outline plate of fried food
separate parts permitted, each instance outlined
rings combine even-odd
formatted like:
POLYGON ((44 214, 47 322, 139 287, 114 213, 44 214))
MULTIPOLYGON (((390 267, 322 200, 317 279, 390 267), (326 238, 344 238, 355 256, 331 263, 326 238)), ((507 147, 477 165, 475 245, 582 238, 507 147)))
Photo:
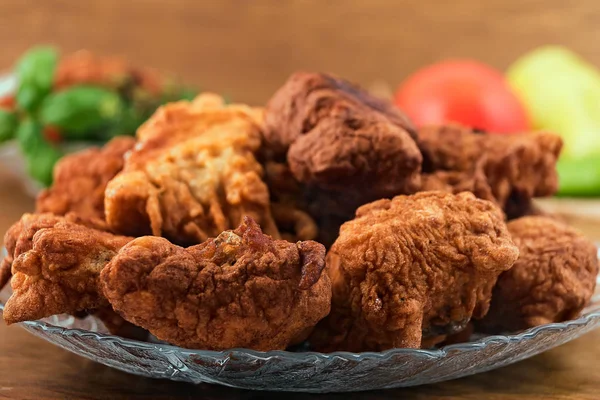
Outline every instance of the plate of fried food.
POLYGON ((535 208, 532 199, 553 195, 557 188, 556 162, 563 144, 558 136, 545 132, 498 136, 455 125, 416 128, 400 110, 343 79, 321 73, 296 73, 275 93, 264 108, 225 103, 218 95, 204 93, 192 100, 163 105, 130 137, 117 137, 104 146, 63 157, 55 167, 53 185, 38 196, 35 213, 26 214, 7 231, 0 280, 3 317, 7 324, 20 323, 26 330, 72 352, 120 370, 144 376, 196 383, 206 382, 248 389, 314 392, 345 392, 419 385, 457 378, 508 365, 579 337, 600 324, 600 305, 596 287, 598 260, 596 246, 576 230, 535 208))

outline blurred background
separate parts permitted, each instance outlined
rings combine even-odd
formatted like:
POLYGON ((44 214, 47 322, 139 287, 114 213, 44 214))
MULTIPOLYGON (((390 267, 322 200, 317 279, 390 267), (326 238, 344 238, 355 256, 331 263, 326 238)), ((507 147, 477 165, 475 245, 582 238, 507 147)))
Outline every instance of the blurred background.
POLYGON ((60 0, 2 0, 0 16, 0 68, 9 69, 20 55, 33 45, 41 43, 55 44, 66 54, 84 47, 98 53, 124 55, 134 63, 176 73, 185 80, 202 88, 228 94, 236 100, 260 104, 295 70, 301 69, 333 72, 365 85, 381 80, 395 86, 409 73, 426 64, 449 57, 471 57, 503 69, 528 50, 544 44, 563 44, 593 63, 600 66, 600 48, 595 40, 600 36, 600 9, 596 0, 569 2, 558 0, 469 0, 416 2, 412 0, 332 1, 303 0, 215 1, 176 0, 112 0, 94 1, 60 0))

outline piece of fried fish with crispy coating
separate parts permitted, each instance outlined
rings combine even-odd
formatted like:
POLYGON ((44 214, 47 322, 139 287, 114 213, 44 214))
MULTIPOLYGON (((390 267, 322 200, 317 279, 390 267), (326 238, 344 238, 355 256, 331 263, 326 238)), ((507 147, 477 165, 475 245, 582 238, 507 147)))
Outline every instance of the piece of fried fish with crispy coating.
POLYGON ((105 195, 106 218, 110 227, 117 232, 133 236, 152 235, 164 237, 180 245, 190 245, 197 244, 226 230, 236 227, 247 214, 260 224, 267 233, 277 238, 279 234, 270 210, 269 191, 262 179, 263 169, 253 155, 261 146, 260 112, 249 107, 236 105, 226 106, 205 97, 205 101, 171 103, 159 109, 137 132, 138 143, 128 156, 123 171, 108 184, 105 195))
POLYGON ((471 318, 482 318, 488 310, 492 289, 499 274, 512 266, 518 255, 517 247, 511 241, 500 209, 491 202, 475 198, 472 193, 421 192, 411 196, 399 196, 370 203, 358 209, 355 218, 342 226, 340 235, 328 253, 327 266, 332 282, 332 312, 317 328, 311 338, 311 343, 318 351, 380 351, 397 347, 418 348, 432 339, 442 340, 444 335, 456 333, 463 329, 471 318))
POLYGON ((357 200, 347 204, 351 216, 358 206, 380 198, 412 193, 418 189, 422 157, 415 142, 414 129, 409 119, 390 102, 377 98, 349 82, 327 74, 298 72, 292 75, 284 85, 272 96, 265 109, 264 133, 266 145, 274 156, 287 159, 291 172, 300 183, 328 191, 334 191, 357 200))
MULTIPOLYGON (((526 210, 534 197, 552 196, 558 189, 558 176, 556 170, 556 165, 562 146, 562 139, 553 133, 537 132, 505 135, 481 133, 457 124, 449 124, 441 126, 428 126, 420 129, 418 135, 418 144, 423 156, 423 171, 425 175, 450 172, 460 175, 474 175, 482 169, 495 201, 511 217, 518 217, 518 213, 526 210)), ((482 191, 485 196, 488 191, 482 191)))
POLYGON ((539 325, 565 321, 577 317, 587 304, 594 292, 599 267, 596 247, 593 242, 576 230, 555 219, 542 216, 527 216, 508 222, 508 229, 515 243, 519 247, 520 255, 513 268, 501 274, 494 289, 489 313, 477 326, 480 330, 495 333, 525 329, 539 325))
POLYGON ((98 282, 99 273, 120 248, 133 238, 119 236, 88 226, 75 219, 47 214, 26 214, 7 233, 5 243, 9 256, 5 265, 10 266, 13 275, 11 281, 13 292, 4 309, 4 319, 8 324, 29 320, 34 320, 53 315, 65 313, 70 314, 109 305, 98 289, 98 282))
POLYGON ((31 250, 33 242, 33 237, 39 230, 52 227, 58 222, 63 220, 86 226, 90 228, 103 231, 108 228, 103 220, 92 218, 93 219, 82 218, 73 213, 68 213, 63 217, 50 214, 27 214, 22 215, 21 219, 10 227, 4 237, 4 244, 6 251, 6 255, 0 264, 0 290, 6 285, 12 276, 11 270, 14 259, 19 255, 31 250))
POLYGON ((240 347, 263 351, 281 349, 303 341, 315 324, 329 313, 331 301, 331 289, 329 277, 323 272, 325 265, 325 249, 321 244, 310 241, 292 243, 282 240, 275 240, 261 232, 260 227, 249 217, 245 217, 241 225, 233 231, 225 231, 215 238, 195 246, 184 248, 174 245, 164 238, 146 237, 135 239, 123 248, 101 273, 103 292, 116 311, 127 320, 146 329, 160 339, 182 347, 219 350, 240 347))

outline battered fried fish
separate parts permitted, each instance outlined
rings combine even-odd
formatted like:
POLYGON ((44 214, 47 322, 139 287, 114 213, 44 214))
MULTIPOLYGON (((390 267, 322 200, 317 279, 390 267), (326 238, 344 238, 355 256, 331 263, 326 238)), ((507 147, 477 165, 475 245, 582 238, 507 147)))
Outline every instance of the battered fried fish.
POLYGON ((414 129, 408 118, 389 102, 375 98, 363 90, 345 81, 326 74, 296 73, 273 95, 265 110, 265 138, 268 146, 276 154, 286 157, 293 175, 303 184, 342 194, 354 191, 359 204, 348 204, 352 214, 359 205, 379 198, 414 192, 418 188, 422 158, 414 139, 414 129))
POLYGON ((165 237, 178 244, 191 245, 199 243, 239 224, 246 215, 255 219, 267 233, 277 238, 279 234, 271 214, 268 189, 262 179, 263 171, 253 154, 259 149, 261 142, 260 126, 257 122, 260 112, 241 106, 222 107, 197 103, 180 102, 169 104, 161 108, 137 132, 138 143, 127 159, 123 171, 108 184, 105 195, 106 218, 110 227, 118 232, 133 236, 152 235, 165 237))
POLYGON ((557 220, 547 217, 533 216, 520 218, 508 223, 508 229, 520 251, 520 255, 513 268, 503 273, 494 287, 490 311, 477 328, 490 332, 516 331, 539 325, 563 321, 576 318, 588 303, 595 289, 598 272, 597 247, 581 233, 557 220))
POLYGON ((423 173, 436 173, 436 171, 451 171, 467 173, 476 171, 475 165, 484 159, 482 168, 495 200, 505 211, 510 204, 513 210, 519 210, 515 205, 515 200, 524 205, 528 204, 532 198, 553 195, 558 187, 558 179, 556 171, 556 163, 562 147, 562 141, 559 136, 549 133, 541 132, 525 134, 503 135, 483 134, 458 125, 425 127, 419 130, 418 144, 423 156, 423 173))
POLYGON ((328 276, 323 273, 325 250, 321 244, 309 241, 294 244, 264 235, 257 224, 249 217, 245 217, 242 224, 235 231, 225 231, 216 238, 186 249, 171 244, 166 239, 155 237, 144 237, 136 239, 123 248, 101 273, 103 292, 112 305, 125 319, 148 330, 158 338, 182 347, 207 349, 248 348, 259 350, 285 349, 289 345, 302 341, 313 326, 330 311, 331 288, 328 276))
POLYGON ((492 288, 499 274, 512 266, 518 255, 518 250, 509 237, 501 211, 492 202, 476 199, 472 193, 453 194, 438 192, 424 192, 409 196, 398 196, 391 200, 380 200, 358 208, 355 219, 344 224, 339 237, 327 255, 327 264, 332 283, 333 292, 331 313, 318 327, 311 339, 311 344, 320 351, 379 351, 396 347, 418 348, 429 339, 458 332, 465 328, 470 319, 483 317, 489 306, 492 288))
POLYGON ((7 324, 30 320, 34 320, 57 314, 67 313, 72 314, 82 310, 93 309, 109 304, 98 291, 98 277, 100 271, 122 246, 132 239, 88 227, 65 218, 47 214, 25 214, 20 221, 9 230, 5 239, 6 246, 9 253, 13 276, 11 282, 13 292, 6 304, 3 316, 7 324))
POLYGON ((52 227, 57 223, 64 220, 77 224, 83 225, 96 230, 106 230, 107 227, 103 220, 95 219, 80 218, 77 214, 69 213, 63 217, 46 214, 24 214, 19 221, 12 225, 4 236, 4 245, 6 249, 6 255, 0 264, 0 290, 6 285, 12 276, 11 270, 14 259, 32 248, 33 237, 39 230, 52 227))

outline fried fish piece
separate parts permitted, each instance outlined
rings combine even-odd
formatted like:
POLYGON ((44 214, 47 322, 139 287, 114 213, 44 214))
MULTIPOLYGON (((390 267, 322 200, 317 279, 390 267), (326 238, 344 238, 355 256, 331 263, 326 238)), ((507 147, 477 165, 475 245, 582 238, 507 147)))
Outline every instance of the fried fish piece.
POLYGON ((287 158, 291 171, 298 181, 307 185, 330 191, 359 193, 358 204, 350 204, 351 214, 359 206, 372 200, 404 193, 413 193, 419 187, 420 171, 422 158, 414 139, 414 129, 410 120, 388 101, 378 99, 348 82, 326 74, 306 73, 295 73, 273 96, 265 109, 265 141, 275 155, 280 154, 287 158))
POLYGON ((383 118, 404 129, 411 137, 416 138, 416 129, 408 117, 390 102, 386 100, 377 98, 361 88, 347 81, 328 74, 320 73, 295 72, 285 83, 270 99, 266 108, 265 117, 265 136, 271 147, 279 153, 283 153, 302 135, 313 129, 317 125, 321 118, 326 118, 332 107, 341 101, 351 103, 353 107, 362 109, 366 112, 374 112, 383 118))
POLYGON ((242 106, 220 107, 213 102, 196 104, 183 101, 162 106, 137 132, 138 143, 128 156, 123 171, 109 182, 105 194, 106 219, 110 227, 117 232, 133 236, 151 235, 162 236, 180 245, 191 245, 199 243, 239 224, 244 216, 249 215, 257 221, 267 233, 277 238, 279 234, 271 214, 268 188, 262 179, 263 169, 253 156, 261 144, 260 126, 257 121, 259 113, 242 106))
POLYGON ((303 340, 312 327, 330 311, 331 288, 328 276, 322 272, 325 266, 325 248, 312 240, 293 244, 282 240, 274 240, 261 232, 260 228, 250 217, 246 217, 236 230, 223 232, 216 238, 185 249, 172 244, 162 237, 144 237, 136 239, 123 248, 101 273, 103 292, 114 308, 127 320, 148 330, 158 338, 182 347, 218 350, 241 347, 264 351, 284 348, 303 340))
POLYGON ((562 147, 562 141, 559 136, 545 132, 538 132, 523 134, 499 135, 480 133, 468 128, 455 124, 424 127, 419 130, 418 144, 423 156, 423 173, 434 173, 439 170, 463 172, 476 171, 475 165, 485 157, 484 172, 496 202, 505 210, 511 199, 518 198, 521 204, 526 204, 534 197, 550 196, 556 192, 558 187, 558 178, 556 170, 556 163, 562 147))
POLYGON ((11 282, 13 292, 6 304, 3 316, 7 324, 30 320, 34 320, 57 314, 67 313, 72 314, 83 310, 94 309, 109 304, 99 291, 98 282, 99 272, 121 247, 133 238, 119 236, 74 222, 65 217, 60 217, 49 214, 25 214, 22 219, 8 231, 5 242, 10 255, 13 276, 11 282))
POLYGON ((508 229, 520 251, 520 255, 513 268, 501 274, 493 291, 490 310, 486 317, 478 324, 478 328, 487 332, 497 333, 525 329, 539 325, 569 320, 577 317, 589 301, 594 292, 599 268, 596 245, 579 232, 555 219, 539 216, 531 216, 517 219, 508 223, 508 229))
POLYGON ((457 195, 440 192, 423 192, 410 196, 399 196, 370 203, 358 209, 355 219, 344 224, 338 238, 327 255, 327 266, 332 282, 332 312, 318 327, 309 341, 317 350, 328 352, 338 350, 359 351, 379 351, 396 347, 418 348, 432 339, 462 331, 471 318, 483 318, 489 306, 492 288, 499 274, 512 266, 518 255, 517 247, 511 241, 500 209, 491 202, 475 198, 473 194, 465 192, 457 195))
POLYGON ((37 199, 36 206, 36 212, 41 213, 49 212, 58 215, 63 215, 72 212, 86 219, 99 218, 104 220, 104 193, 108 182, 116 176, 123 168, 125 154, 135 146, 135 139, 131 137, 118 137, 113 139, 101 148, 91 148, 63 157, 54 168, 54 181, 52 187, 41 192, 37 199))
POLYGON ((53 227, 57 223, 64 220, 98 230, 107 230, 108 228, 103 220, 92 218, 93 219, 82 218, 78 215, 73 213, 68 213, 63 217, 57 216, 50 214, 24 214, 21 219, 11 226, 5 235, 4 240, 4 245, 6 249, 6 255, 0 264, 0 290, 8 283, 12 275, 11 271, 13 262, 15 258, 31 249, 34 235, 41 229, 53 227))

